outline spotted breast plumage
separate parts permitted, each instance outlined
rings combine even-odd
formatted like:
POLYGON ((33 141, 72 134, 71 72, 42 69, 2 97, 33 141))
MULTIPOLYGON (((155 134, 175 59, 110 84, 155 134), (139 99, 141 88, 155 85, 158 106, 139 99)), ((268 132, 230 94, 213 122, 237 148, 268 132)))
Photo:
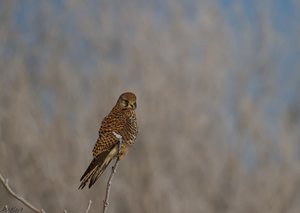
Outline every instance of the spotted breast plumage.
POLYGON ((114 135, 117 134, 122 137, 122 143, 120 147, 120 152, 119 158, 122 159, 124 155, 126 155, 130 146, 134 144, 138 131, 135 111, 136 107, 136 98, 135 94, 130 92, 125 93, 121 94, 116 104, 108 115, 103 119, 99 132, 99 136, 95 145, 93 149, 93 159, 89 166, 83 175, 80 180, 81 182, 79 189, 83 189, 89 181, 89 188, 94 184, 108 166, 112 159, 116 157, 118 153, 118 138, 114 135))

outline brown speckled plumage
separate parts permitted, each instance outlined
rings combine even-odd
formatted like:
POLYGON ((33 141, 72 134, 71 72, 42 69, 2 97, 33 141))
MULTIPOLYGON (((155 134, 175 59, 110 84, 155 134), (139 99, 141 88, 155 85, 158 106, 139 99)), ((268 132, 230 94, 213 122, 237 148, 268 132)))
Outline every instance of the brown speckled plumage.
POLYGON ((122 136, 122 143, 120 149, 120 158, 121 160, 125 154, 126 156, 129 146, 134 145, 138 131, 135 112, 136 104, 136 96, 130 92, 126 92, 121 95, 118 100, 116 104, 108 115, 103 119, 99 132, 99 136, 97 141, 93 149, 93 159, 89 166, 83 175, 80 179, 81 183, 79 187, 80 189, 84 188, 87 182, 89 181, 89 187, 91 187, 103 172, 111 161, 117 154, 117 145, 118 141, 116 137, 113 133, 114 132, 122 136))

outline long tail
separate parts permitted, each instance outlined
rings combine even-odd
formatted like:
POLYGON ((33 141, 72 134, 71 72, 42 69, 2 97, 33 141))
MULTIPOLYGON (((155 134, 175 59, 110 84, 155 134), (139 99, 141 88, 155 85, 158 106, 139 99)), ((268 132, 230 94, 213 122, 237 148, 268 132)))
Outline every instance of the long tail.
POLYGON ((114 148, 109 151, 106 151, 99 154, 98 156, 94 158, 85 172, 80 179, 81 183, 78 189, 83 189, 89 180, 89 188, 92 186, 101 175, 107 167, 111 161, 116 155, 117 151, 117 147, 115 146, 114 148))

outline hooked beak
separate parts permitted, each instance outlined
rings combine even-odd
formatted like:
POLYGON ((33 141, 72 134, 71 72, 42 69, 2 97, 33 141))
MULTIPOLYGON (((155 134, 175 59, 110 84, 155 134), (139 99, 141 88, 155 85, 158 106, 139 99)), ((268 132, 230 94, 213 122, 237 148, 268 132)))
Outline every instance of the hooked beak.
POLYGON ((136 109, 137 105, 136 102, 132 104, 130 104, 130 105, 132 109, 136 109))

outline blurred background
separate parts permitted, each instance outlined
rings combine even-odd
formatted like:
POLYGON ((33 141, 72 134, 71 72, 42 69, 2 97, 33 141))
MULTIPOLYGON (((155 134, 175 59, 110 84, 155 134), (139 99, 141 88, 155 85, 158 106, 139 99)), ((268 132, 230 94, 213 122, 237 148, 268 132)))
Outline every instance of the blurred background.
MULTIPOLYGON (((0 4, 0 173, 9 180, 12 188, 36 206, 50 212, 84 212, 88 204, 88 200, 92 200, 91 213, 100 212, 109 171, 105 173, 90 190, 78 190, 79 180, 92 158, 91 151, 96 141, 101 120, 110 110, 122 92, 133 91, 137 94, 139 134, 136 144, 120 164, 112 185, 109 212, 120 212, 225 213, 267 213, 298 213, 300 209, 300 13, 300 0, 239 1, 235 0, 84 0, 49 0, 2 0, 0 4)), ((13 198, 0 185, 0 210, 6 204, 10 207, 23 207, 25 212, 31 212, 13 198)))

